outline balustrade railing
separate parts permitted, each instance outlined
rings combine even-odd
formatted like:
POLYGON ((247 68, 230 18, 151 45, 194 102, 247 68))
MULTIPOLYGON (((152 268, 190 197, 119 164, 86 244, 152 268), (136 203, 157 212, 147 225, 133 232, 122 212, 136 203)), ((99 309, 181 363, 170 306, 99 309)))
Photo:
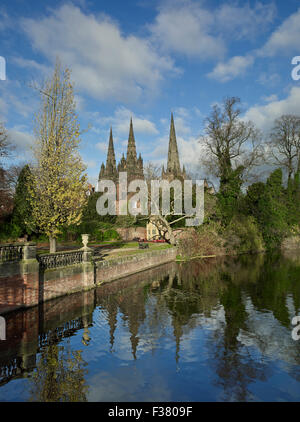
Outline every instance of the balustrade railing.
POLYGON ((40 265, 43 269, 47 269, 61 267, 75 264, 79 264, 83 262, 83 251, 81 250, 75 250, 77 251, 56 252, 58 253, 44 254, 37 257, 37 258, 40 264, 40 265))
POLYGON ((22 260, 23 256, 23 253, 24 245, 0 245, 0 262, 14 261, 18 260, 22 260))

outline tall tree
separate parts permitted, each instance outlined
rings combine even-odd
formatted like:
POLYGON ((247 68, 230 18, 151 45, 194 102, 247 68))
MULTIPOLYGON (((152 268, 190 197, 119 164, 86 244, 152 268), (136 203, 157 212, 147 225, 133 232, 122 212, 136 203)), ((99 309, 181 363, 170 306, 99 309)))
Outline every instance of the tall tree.
POLYGON ((5 165, 5 158, 9 157, 13 149, 13 146, 10 141, 8 135, 7 131, 4 125, 0 121, 0 218, 5 216, 9 214, 12 209, 12 195, 10 181, 9 173, 7 168, 5 165))
POLYGON ((87 177, 83 173, 85 169, 78 151, 80 140, 80 129, 75 106, 73 85, 70 78, 70 72, 68 68, 62 69, 60 62, 57 60, 52 78, 49 79, 39 91, 41 99, 41 108, 35 119, 35 143, 33 148, 36 161, 36 165, 32 170, 32 181, 29 185, 33 219, 39 230, 49 236, 50 246, 50 252, 56 252, 56 237, 60 233, 62 225, 79 224, 82 216, 83 208, 87 200, 87 177))
POLYGON ((205 135, 203 139, 206 152, 206 158, 204 162, 209 171, 219 178, 220 184, 219 197, 220 207, 225 219, 230 218, 232 211, 236 206, 236 202, 240 194, 241 186, 250 170, 261 162, 262 155, 261 140, 260 132, 256 129, 253 123, 242 120, 241 116, 240 99, 236 97, 226 97, 221 106, 214 105, 211 113, 205 121, 205 135))
POLYGON ((13 148, 13 146, 10 141, 8 135, 7 131, 3 123, 0 122, 0 165, 2 168, 3 162, 3 158, 9 156, 13 148))
POLYGON ((286 170, 288 177, 288 181, 290 182, 293 175, 300 172, 300 116, 294 115, 283 115, 275 120, 271 135, 271 139, 269 143, 269 149, 272 162, 286 170))

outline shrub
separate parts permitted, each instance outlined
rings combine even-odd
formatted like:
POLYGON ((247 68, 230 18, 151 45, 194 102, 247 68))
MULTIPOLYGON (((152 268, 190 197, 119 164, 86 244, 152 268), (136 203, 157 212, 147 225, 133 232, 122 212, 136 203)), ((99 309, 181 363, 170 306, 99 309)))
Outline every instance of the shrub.
POLYGON ((107 229, 103 234, 103 240, 118 240, 120 239, 120 235, 119 234, 116 230, 112 229, 107 229))
POLYGON ((104 239, 104 234, 102 230, 98 229, 97 229, 94 234, 95 238, 95 240, 99 241, 103 241, 104 239))
POLYGON ((199 256, 218 255, 222 255, 226 252, 223 246, 224 241, 221 235, 222 228, 220 224, 211 222, 210 224, 206 224, 202 225, 196 230, 190 231, 180 240, 178 245, 179 249, 179 253, 184 257, 199 256))
POLYGON ((263 238, 256 221, 253 216, 246 216, 241 215, 234 217, 226 229, 224 235, 226 240, 225 245, 227 253, 251 253, 261 251, 265 249, 263 238))

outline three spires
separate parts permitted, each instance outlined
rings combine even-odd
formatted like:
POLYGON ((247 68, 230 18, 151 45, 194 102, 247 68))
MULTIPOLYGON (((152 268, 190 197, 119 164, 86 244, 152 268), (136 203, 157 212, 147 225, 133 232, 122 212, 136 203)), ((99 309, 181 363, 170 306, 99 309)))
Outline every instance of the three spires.
MULTIPOLYGON (((138 159, 137 156, 133 125, 131 117, 130 124, 127 148, 127 155, 125 159, 124 152, 118 166, 116 163, 113 139, 112 128, 110 128, 110 132, 106 166, 102 163, 99 175, 99 180, 105 178, 110 180, 117 181, 118 173, 126 170, 128 181, 136 179, 144 179, 143 170, 143 160, 140 153, 138 159)), ((165 179, 171 179, 179 177, 185 178, 186 177, 184 165, 181 171, 175 129, 174 119, 172 112, 171 118, 169 142, 167 167, 166 171, 162 168, 162 177, 165 179)))

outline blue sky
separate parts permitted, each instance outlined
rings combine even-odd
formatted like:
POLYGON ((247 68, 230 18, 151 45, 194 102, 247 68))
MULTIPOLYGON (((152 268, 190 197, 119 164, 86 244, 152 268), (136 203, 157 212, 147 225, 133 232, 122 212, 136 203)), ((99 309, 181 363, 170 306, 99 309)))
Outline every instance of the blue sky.
POLYGON ((117 160, 126 150, 130 118, 132 115, 138 152, 142 153, 145 162, 150 161, 159 164, 166 163, 171 110, 174 116, 181 163, 204 176, 200 161, 202 149, 199 138, 203 130, 203 119, 209 114, 212 104, 221 102, 226 95, 241 97, 245 118, 253 121, 267 136, 275 118, 284 113, 300 113, 300 82, 292 79, 292 58, 300 55, 300 4, 298 0, 273 1, 161 0, 60 1, 2 0, 0 6, 0 55, 6 59, 7 80, 0 82, 0 120, 4 121, 12 139, 18 146, 15 160, 25 162, 31 159, 29 146, 33 140, 33 117, 39 106, 37 94, 30 86, 32 81, 42 82, 52 71, 55 60, 58 55, 63 64, 71 67, 76 94, 77 108, 82 128, 92 127, 82 136, 81 154, 88 167, 87 171, 91 182, 96 182, 101 163, 105 161, 110 125, 113 129, 117 160))

